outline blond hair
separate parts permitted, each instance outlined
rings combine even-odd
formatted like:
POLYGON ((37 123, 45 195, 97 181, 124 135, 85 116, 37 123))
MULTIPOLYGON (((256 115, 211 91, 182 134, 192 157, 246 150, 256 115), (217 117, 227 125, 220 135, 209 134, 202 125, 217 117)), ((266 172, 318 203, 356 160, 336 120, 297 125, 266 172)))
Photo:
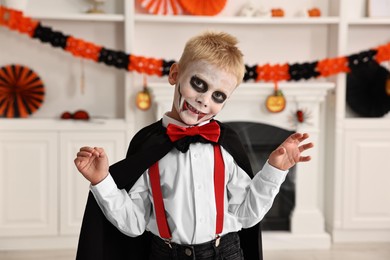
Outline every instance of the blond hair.
POLYGON ((237 85, 241 83, 243 79, 245 71, 245 66, 243 60, 243 55, 236 45, 238 42, 234 36, 224 32, 220 32, 206 31, 189 39, 185 46, 183 53, 179 61, 179 66, 180 70, 184 71, 189 63, 196 61, 203 60, 219 67, 230 73, 234 74, 237 78, 237 85))

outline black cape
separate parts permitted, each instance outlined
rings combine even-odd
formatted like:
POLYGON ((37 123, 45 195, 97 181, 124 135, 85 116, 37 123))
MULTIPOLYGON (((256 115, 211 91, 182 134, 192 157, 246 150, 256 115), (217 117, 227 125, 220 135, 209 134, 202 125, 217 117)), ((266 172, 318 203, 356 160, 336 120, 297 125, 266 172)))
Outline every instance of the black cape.
MULTIPOLYGON (((87 203, 85 210, 80 233, 76 259, 79 260, 120 260, 124 259, 139 260, 147 260, 148 258, 151 234, 147 232, 140 236, 134 238, 127 236, 122 233, 113 225, 105 217, 91 192, 89 192, 87 203)), ((133 138, 127 152, 126 158, 110 166, 109 171, 117 185, 121 189, 129 190, 143 173, 154 163, 166 155, 174 146, 166 134, 166 128, 162 126, 162 121, 160 120, 140 130, 133 138)), ((240 167, 252 178, 253 175, 249 160, 237 135, 234 131, 227 126, 217 121, 221 128, 221 134, 218 143, 229 152, 240 167)), ((260 223, 255 226, 239 231, 241 242, 241 246, 244 253, 245 259, 262 259, 262 245, 260 229, 260 223)))

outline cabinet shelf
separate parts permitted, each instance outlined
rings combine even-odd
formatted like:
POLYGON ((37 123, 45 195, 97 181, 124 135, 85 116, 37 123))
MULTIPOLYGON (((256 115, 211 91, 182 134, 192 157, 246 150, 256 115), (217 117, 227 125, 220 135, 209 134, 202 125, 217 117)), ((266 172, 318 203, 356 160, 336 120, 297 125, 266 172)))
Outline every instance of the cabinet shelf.
POLYGON ((72 120, 50 119, 18 118, 12 118, 10 119, 0 119, 1 129, 5 131, 17 131, 21 130, 22 131, 27 129, 32 130, 44 130, 49 131, 66 130, 89 131, 94 130, 92 131, 121 130, 126 130, 127 126, 125 120, 121 119, 109 119, 93 118, 87 121, 79 120, 72 120))
POLYGON ((321 25, 336 24, 340 21, 338 17, 329 17, 307 18, 303 17, 285 18, 274 18, 270 17, 268 18, 246 17, 210 17, 190 16, 186 15, 176 16, 150 15, 139 14, 135 16, 135 22, 165 23, 184 23, 207 24, 236 24, 251 25, 262 24, 279 25, 277 24, 286 25, 321 25))
POLYGON ((28 15, 35 19, 46 20, 60 20, 67 21, 65 20, 72 21, 90 21, 111 22, 124 22, 125 19, 123 14, 87 14, 79 13, 75 14, 53 13, 32 13, 28 15))
POLYGON ((390 25, 390 18, 359 18, 355 19, 352 19, 348 21, 349 25, 390 25))

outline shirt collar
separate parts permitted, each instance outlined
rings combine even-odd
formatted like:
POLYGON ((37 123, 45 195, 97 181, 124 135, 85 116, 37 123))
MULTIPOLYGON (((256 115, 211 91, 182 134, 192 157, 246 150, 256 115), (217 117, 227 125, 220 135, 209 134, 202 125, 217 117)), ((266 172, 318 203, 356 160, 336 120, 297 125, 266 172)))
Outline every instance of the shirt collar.
MULTIPOLYGON (((183 127, 190 127, 192 126, 183 123, 175 119, 168 116, 166 112, 163 116, 162 121, 162 125, 167 128, 168 124, 172 124, 183 127)), ((197 125, 197 126, 201 126, 206 124, 210 122, 210 120, 209 120, 202 122, 197 125)))

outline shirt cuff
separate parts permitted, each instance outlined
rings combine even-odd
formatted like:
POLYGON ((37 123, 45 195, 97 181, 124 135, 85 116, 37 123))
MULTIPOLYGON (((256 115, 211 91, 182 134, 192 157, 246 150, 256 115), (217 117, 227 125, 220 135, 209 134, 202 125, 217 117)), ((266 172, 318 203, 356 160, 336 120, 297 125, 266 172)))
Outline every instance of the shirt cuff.
POLYGON ((275 184, 279 184, 278 185, 283 183, 289 171, 287 170, 281 170, 269 164, 267 159, 267 161, 264 165, 262 170, 259 173, 264 180, 269 181, 275 184))
POLYGON ((112 191, 117 189, 117 186, 115 182, 110 174, 108 174, 105 179, 102 180, 102 181, 95 185, 90 185, 90 189, 94 195, 96 195, 100 197, 104 197, 112 193, 112 191))

